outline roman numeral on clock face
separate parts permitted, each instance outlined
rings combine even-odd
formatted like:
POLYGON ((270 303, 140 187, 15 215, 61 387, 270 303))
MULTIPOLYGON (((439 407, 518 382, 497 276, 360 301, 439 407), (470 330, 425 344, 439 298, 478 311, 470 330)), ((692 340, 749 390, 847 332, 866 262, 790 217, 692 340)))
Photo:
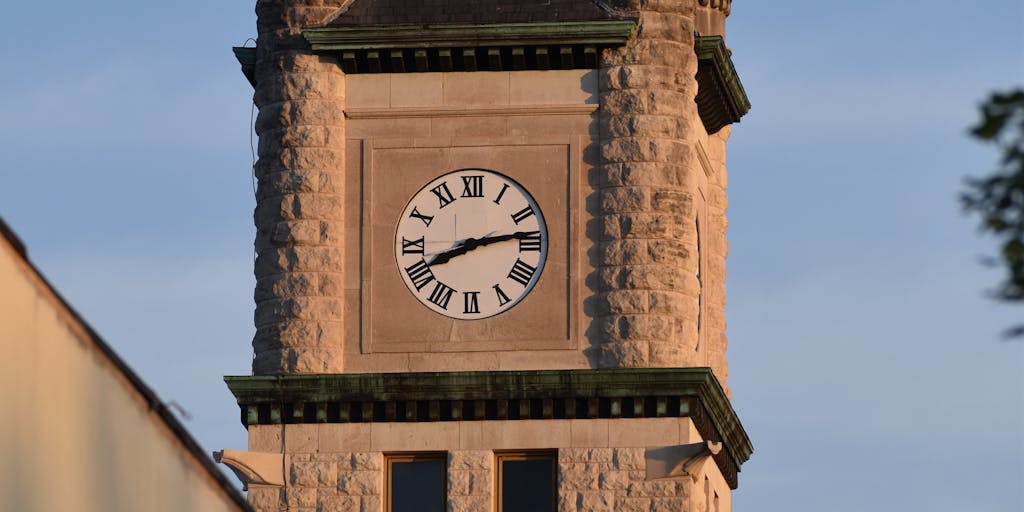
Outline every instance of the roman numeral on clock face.
POLYGON ((527 218, 534 215, 534 212, 532 206, 527 206, 527 207, 511 215, 512 220, 518 225, 522 221, 527 218))
POLYGON ((432 272, 426 262, 422 259, 411 266, 405 268, 405 270, 417 291, 421 290, 425 286, 434 279, 432 272))
POLYGON ((448 187, 446 182, 442 182, 441 184, 431 189, 431 192, 439 199, 439 208, 443 208, 454 201, 455 199, 448 187))
POLYGON ((484 175, 472 175, 470 176, 462 176, 463 185, 463 189, 461 197, 465 198, 470 197, 483 197, 483 183, 484 175))
POLYGON ((447 310, 450 299, 455 292, 456 291, 439 281, 437 281, 433 290, 428 298, 428 300, 443 309, 447 310))
POLYGON ((409 218, 419 218, 428 228, 433 218, 433 216, 422 215, 415 206, 411 213, 409 218))
POLYGON ((479 306, 479 302, 478 300, 479 292, 463 292, 464 298, 464 314, 480 314, 479 306))
POLYGON ((531 231, 525 233, 523 237, 519 239, 519 252, 525 252, 530 251, 537 252, 541 250, 541 238, 540 231, 531 231))
POLYGON ((499 306, 503 306, 512 300, 504 293, 498 284, 494 284, 492 288, 493 288, 497 296, 499 302, 499 306))
POLYGON ((424 254, 424 238, 422 237, 418 239, 412 240, 408 240, 404 237, 402 237, 402 254, 424 254))
POLYGON ((502 188, 497 197, 495 198, 493 202, 500 205, 500 202, 505 192, 509 189, 509 185, 507 184, 503 184, 502 188))
POLYGON ((537 268, 527 264, 520 259, 517 259, 507 277, 525 286, 526 286, 532 278, 537 268))

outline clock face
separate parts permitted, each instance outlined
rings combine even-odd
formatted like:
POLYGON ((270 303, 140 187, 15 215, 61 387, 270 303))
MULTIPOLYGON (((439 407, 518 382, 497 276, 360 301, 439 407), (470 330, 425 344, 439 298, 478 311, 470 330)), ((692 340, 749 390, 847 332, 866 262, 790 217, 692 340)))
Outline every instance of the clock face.
POLYGON ((541 209, 526 189, 510 178, 495 171, 480 169, 461 169, 441 176, 428 183, 412 197, 399 219, 394 245, 398 271, 409 290, 423 305, 440 314, 462 320, 482 319, 505 312, 524 299, 540 278, 548 251, 548 233, 541 209))

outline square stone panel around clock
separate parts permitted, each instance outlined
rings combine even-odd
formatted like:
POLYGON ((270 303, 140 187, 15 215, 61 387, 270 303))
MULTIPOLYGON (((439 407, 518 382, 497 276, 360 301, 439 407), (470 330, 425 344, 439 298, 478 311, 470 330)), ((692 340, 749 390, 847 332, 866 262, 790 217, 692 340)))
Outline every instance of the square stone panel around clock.
POLYGON ((360 159, 361 246, 359 276, 360 353, 464 352, 572 349, 578 347, 580 321, 577 254, 580 160, 579 141, 569 137, 530 140, 525 138, 492 139, 485 145, 459 145, 451 140, 364 140, 360 159), (544 269, 534 289, 516 306, 496 316, 477 320, 457 320, 435 313, 419 302, 403 282, 395 259, 394 240, 398 221, 410 198, 433 178, 461 168, 483 168, 503 173, 518 182, 534 197, 542 211, 548 228, 549 248, 544 269))

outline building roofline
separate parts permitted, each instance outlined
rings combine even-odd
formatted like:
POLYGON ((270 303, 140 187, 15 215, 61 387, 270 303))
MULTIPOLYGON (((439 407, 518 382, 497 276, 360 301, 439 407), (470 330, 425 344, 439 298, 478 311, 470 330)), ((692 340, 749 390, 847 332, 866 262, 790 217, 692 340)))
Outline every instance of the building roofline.
POLYGON ((141 378, 85 320, 57 290, 27 256, 27 250, 25 245, 5 221, 0 216, 0 235, 11 247, 53 300, 56 306, 67 314, 85 337, 127 380, 144 401, 150 411, 154 412, 188 452, 195 458, 231 500, 243 510, 251 510, 245 498, 232 483, 219 469, 211 458, 174 415, 169 408, 141 378))

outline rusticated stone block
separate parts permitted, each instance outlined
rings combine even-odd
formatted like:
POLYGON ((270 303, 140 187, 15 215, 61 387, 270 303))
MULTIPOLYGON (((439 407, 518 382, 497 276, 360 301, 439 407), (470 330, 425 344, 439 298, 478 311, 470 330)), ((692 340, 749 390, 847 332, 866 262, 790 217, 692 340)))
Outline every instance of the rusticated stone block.
POLYGON ((587 492, 580 493, 579 500, 579 505, 580 509, 590 512, 609 512, 613 510, 615 500, 613 492, 603 491, 587 492))
POLYGON ((331 57, 313 54, 304 50, 287 50, 289 51, 269 52, 265 51, 260 53, 255 66, 255 73, 257 77, 271 76, 289 73, 313 73, 336 72, 337 66, 336 60, 331 57), (334 66, 333 70, 330 66, 334 66))
POLYGON ((306 247, 302 246, 298 247, 271 247, 260 251, 255 264, 257 278, 264 276, 286 272, 336 272, 341 270, 342 257, 340 247, 318 247, 314 246, 306 247))
POLYGON ((343 313, 343 303, 341 299, 332 297, 297 296, 263 301, 257 304, 255 315, 255 322, 257 326, 272 324, 293 319, 306 320, 341 320, 343 313))
POLYGON ((599 260, 603 263, 608 265, 645 264, 648 260, 648 253, 646 241, 640 240, 614 240, 600 244, 599 249, 599 260))
MULTIPOLYGON (((291 465, 290 476, 290 484, 300 487, 314 488, 319 487, 332 487, 338 484, 338 472, 336 463, 332 462, 296 462, 291 465)), ((303 505, 305 506, 316 506, 315 505, 303 505)))
POLYGON ((255 374, 296 373, 330 373, 335 369, 341 367, 342 357, 341 351, 336 348, 330 349, 323 349, 318 347, 297 346, 278 350, 270 350, 256 353, 253 362, 253 370, 255 374))
POLYGON ((476 470, 480 469, 485 470, 490 468, 492 464, 492 455, 490 451, 482 450, 461 450, 459 451, 450 451, 448 454, 448 464, 449 470, 476 470))
POLYGON ((332 495, 320 493, 318 496, 318 512, 350 512, 360 510, 360 498, 346 495, 332 495))
POLYGON ((257 175, 290 170, 318 170, 338 168, 344 164, 344 153, 342 149, 315 147, 302 148, 290 147, 268 155, 262 155, 257 162, 257 175))
POLYGON ((277 102, 293 99, 325 99, 335 101, 343 99, 345 92, 345 77, 337 67, 333 72, 299 73, 285 73, 264 75, 263 79, 270 82, 260 84, 254 95, 254 102, 258 105, 266 105, 277 102))
POLYGON ((352 471, 343 473, 338 475, 338 491, 343 494, 356 496, 377 495, 381 494, 381 473, 378 471, 352 471))
POLYGON ((677 41, 682 41, 692 36, 694 26, 692 17, 670 12, 661 12, 646 10, 641 12, 639 21, 638 36, 642 38, 655 39, 665 39, 677 41))
POLYGON ((326 100, 292 100, 262 105, 258 105, 260 108, 255 125, 255 131, 259 135, 267 131, 279 130, 284 127, 291 127, 305 125, 328 125, 341 126, 344 122, 344 116, 343 109, 338 101, 326 100))
POLYGON ((671 116, 690 111, 694 109, 692 96, 688 96, 680 92, 666 89, 623 89, 608 91, 601 97, 607 106, 607 112, 619 114, 630 117, 641 117, 645 114, 657 116, 671 116))
POLYGON ((261 512, 266 511, 277 511, 282 498, 282 488, 275 486, 267 486, 253 485, 249 487, 247 495, 247 500, 249 504, 253 509, 261 512))
POLYGON ((602 211, 610 213, 641 212, 649 210, 651 189, 644 187, 614 187, 601 190, 599 201, 602 211))
POLYGON ((645 469, 644 448, 616 448, 613 452, 613 460, 612 458, 613 467, 618 470, 641 470, 645 469))
POLYGON ((623 341, 619 342, 608 340, 599 348, 599 360, 602 366, 611 367, 621 367, 625 368, 638 367, 643 367, 649 365, 649 344, 646 340, 638 341, 623 341))
MULTIPOLYGON (((622 496, 617 496, 615 502, 615 508, 616 512, 649 512, 651 504, 651 500, 647 498, 628 497, 622 496)), ((683 511, 687 509, 679 509, 683 511)))
POLYGON ((633 116, 627 115, 603 116, 600 121, 600 129, 605 135, 618 137, 681 138, 687 134, 690 129, 689 125, 685 120, 671 115, 657 114, 637 115, 633 116))
POLYGON ((664 162, 677 163, 688 159, 690 147, 684 143, 675 139, 634 137, 613 138, 601 144, 601 156, 608 162, 664 162))
POLYGON ((291 318, 287 323, 276 323, 259 327, 253 341, 253 345, 256 352, 279 349, 294 346, 300 346, 341 347, 344 325, 341 321, 328 321, 320 318, 314 321, 303 321, 291 318))
POLYGON ((297 170, 293 171, 280 171, 258 175, 257 201, 269 198, 273 198, 290 194, 313 193, 320 193, 330 195, 343 193, 344 188, 340 178, 334 172, 319 170, 297 170))
POLYGON ((491 510, 491 500, 489 496, 451 496, 448 500, 448 512, 473 512, 491 510))
POLYGON ((649 292, 638 290, 617 290, 601 294, 602 310, 604 314, 635 314, 646 313, 650 311, 649 292))
POLYGON ((376 471, 382 469, 383 463, 383 456, 381 453, 373 452, 367 453, 352 453, 350 460, 352 469, 363 471, 376 471))
POLYGON ((296 148, 303 147, 310 148, 319 147, 336 148, 343 147, 345 140, 345 131, 343 126, 311 126, 305 125, 292 127, 288 129, 275 130, 263 133, 259 138, 258 155, 272 154, 285 148, 296 148))
POLYGON ((317 506, 317 488, 292 487, 285 489, 285 496, 290 508, 304 509, 314 511, 317 506))
POLYGON ((254 218, 257 226, 272 232, 279 222, 285 220, 308 220, 312 219, 335 220, 341 220, 343 213, 342 196, 333 194, 287 194, 260 200, 254 213, 254 218))
POLYGON ((675 163, 629 162, 603 164, 598 169, 600 177, 598 185, 605 187, 644 186, 680 187, 688 185, 688 177, 692 171, 689 167, 675 163))

